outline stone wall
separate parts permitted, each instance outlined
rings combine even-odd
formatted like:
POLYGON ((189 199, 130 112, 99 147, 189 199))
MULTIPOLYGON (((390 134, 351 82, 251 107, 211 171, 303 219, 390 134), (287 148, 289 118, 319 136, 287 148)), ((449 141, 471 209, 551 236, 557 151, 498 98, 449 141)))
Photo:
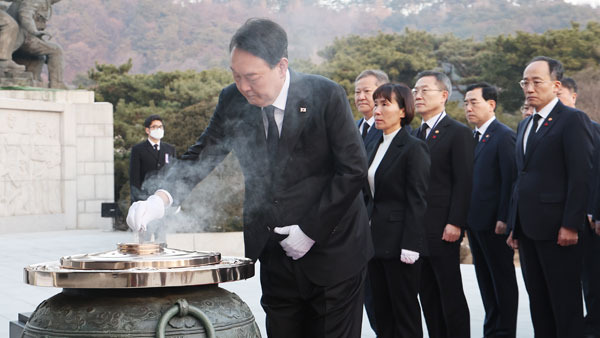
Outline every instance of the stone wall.
POLYGON ((100 217, 101 203, 114 201, 113 125, 112 105, 108 103, 95 103, 93 92, 76 90, 72 91, 42 90, 38 91, 0 90, 0 233, 73 229, 112 228, 112 220, 100 217))

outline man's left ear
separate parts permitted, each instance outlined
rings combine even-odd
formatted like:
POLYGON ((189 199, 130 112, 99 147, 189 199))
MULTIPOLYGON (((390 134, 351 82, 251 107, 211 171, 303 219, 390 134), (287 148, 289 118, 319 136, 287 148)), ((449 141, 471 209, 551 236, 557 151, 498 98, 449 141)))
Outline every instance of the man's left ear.
POLYGON ((282 74, 284 76, 288 68, 288 59, 286 58, 281 58, 281 59, 277 66, 282 74))

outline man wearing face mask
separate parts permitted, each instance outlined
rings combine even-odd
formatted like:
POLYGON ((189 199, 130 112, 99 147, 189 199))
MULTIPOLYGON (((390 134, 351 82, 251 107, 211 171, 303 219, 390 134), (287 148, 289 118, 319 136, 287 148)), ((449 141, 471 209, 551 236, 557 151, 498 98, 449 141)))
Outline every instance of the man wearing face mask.
POLYGON ((176 155, 174 146, 161 141, 164 135, 164 125, 162 119, 159 115, 151 115, 144 121, 145 131, 148 136, 147 140, 135 145, 131 150, 130 161, 129 174, 131 194, 131 203, 147 199, 154 191, 149 192, 147 188, 142 186, 145 180, 154 173, 172 161, 176 155))

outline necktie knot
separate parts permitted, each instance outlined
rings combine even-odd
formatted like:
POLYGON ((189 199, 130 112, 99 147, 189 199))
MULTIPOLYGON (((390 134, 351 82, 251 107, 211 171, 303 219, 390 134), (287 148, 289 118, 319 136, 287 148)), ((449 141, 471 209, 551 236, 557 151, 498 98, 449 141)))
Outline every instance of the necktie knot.
POLYGON ((362 139, 365 140, 368 133, 370 127, 369 123, 365 121, 363 123, 362 135, 362 139))
POLYGON ((474 139, 477 143, 478 142, 481 135, 481 133, 480 132, 476 130, 474 133, 474 139))
POLYGON ((155 151, 156 151, 160 150, 158 148, 158 144, 154 144, 153 146, 155 151))

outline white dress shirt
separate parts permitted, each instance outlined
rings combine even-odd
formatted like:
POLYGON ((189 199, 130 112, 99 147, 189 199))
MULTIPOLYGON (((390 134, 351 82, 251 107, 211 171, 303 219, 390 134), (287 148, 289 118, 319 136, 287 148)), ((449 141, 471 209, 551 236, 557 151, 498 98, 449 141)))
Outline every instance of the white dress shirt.
POLYGON ((368 171, 368 180, 372 196, 374 196, 375 182, 375 176, 376 172, 390 145, 393 139, 401 129, 401 128, 387 135, 383 134, 383 142, 379 144, 377 151, 368 171))
MULTIPOLYGON (((281 136, 282 124, 283 126, 284 113, 286 105, 290 82, 290 75, 289 70, 286 70, 286 77, 282 88, 279 94, 271 106, 274 106, 274 118, 278 128, 279 136, 281 136)), ((268 120, 265 112, 262 109, 262 114, 265 131, 265 136, 269 135, 268 134, 268 120)))
POLYGON ((370 118, 367 120, 363 118, 363 120, 359 128, 361 135, 366 125, 365 122, 369 125, 367 132, 369 132, 374 126, 374 115, 372 115, 371 118, 370 118))
POLYGON ((446 115, 446 114, 445 110, 438 114, 437 114, 426 121, 422 121, 421 125, 422 127, 423 123, 427 123, 428 127, 428 128, 426 132, 425 139, 427 139, 427 138, 430 133, 437 125, 446 115))
POLYGON ((153 142, 149 137, 148 140, 151 144, 153 148, 155 146, 153 145, 157 145, 159 146, 155 149, 160 150, 160 139, 158 142, 154 143, 156 142, 153 142))
MULTIPOLYGON (((555 97, 552 101, 545 106, 538 112, 534 109, 534 113, 532 116, 538 113, 541 117, 538 122, 538 127, 537 125, 536 132, 537 132, 550 113, 558 102, 558 98, 555 97)), ((523 152, 526 153, 527 141, 532 127, 533 117, 532 117, 526 128, 523 139, 523 152)))
POLYGON ((480 134, 478 140, 479 142, 484 135, 486 131, 489 126, 496 118, 495 116, 491 116, 493 117, 491 118, 483 124, 480 128, 478 127, 475 128, 475 132, 479 132, 480 134))

